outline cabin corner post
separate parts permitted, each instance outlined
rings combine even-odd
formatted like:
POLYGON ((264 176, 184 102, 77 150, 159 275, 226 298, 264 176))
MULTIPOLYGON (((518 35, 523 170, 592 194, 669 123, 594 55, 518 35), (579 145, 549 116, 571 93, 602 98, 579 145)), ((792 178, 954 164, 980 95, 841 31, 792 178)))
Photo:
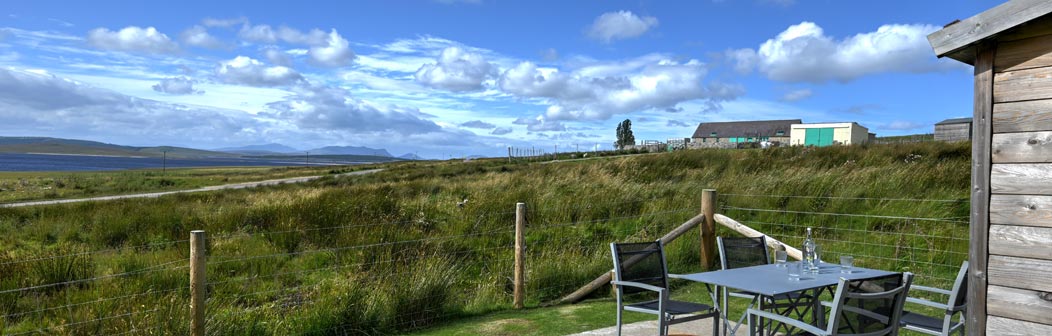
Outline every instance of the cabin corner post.
POLYGON ((974 104, 971 185, 970 191, 971 209, 970 219, 969 278, 969 287, 967 293, 967 312, 966 329, 969 335, 986 335, 987 313, 987 272, 989 253, 989 225, 992 130, 994 64, 996 44, 991 42, 976 45, 976 57, 974 65, 974 104))

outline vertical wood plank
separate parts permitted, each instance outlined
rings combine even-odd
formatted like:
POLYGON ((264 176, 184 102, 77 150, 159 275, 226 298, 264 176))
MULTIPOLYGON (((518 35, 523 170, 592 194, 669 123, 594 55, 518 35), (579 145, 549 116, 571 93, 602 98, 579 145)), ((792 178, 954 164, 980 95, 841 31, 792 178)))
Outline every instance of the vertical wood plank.
POLYGON ((525 258, 525 240, 524 236, 525 224, 525 203, 519 202, 516 206, 515 237, 514 283, 513 295, 514 299, 513 304, 515 309, 520 309, 524 307, 525 267, 524 256, 525 258))
POLYGON ((701 261, 703 269, 710 270, 714 269, 717 254, 715 234, 715 211, 717 194, 715 189, 704 189, 702 192, 701 207, 701 212, 705 219, 700 226, 701 248, 701 261))
POLYGON ((191 298, 190 302, 191 316, 191 325, 190 332, 191 336, 205 336, 206 332, 205 323, 206 319, 205 310, 207 280, 206 279, 206 248, 205 231, 199 230, 191 231, 190 244, 190 290, 191 298))
POLYGON ((969 258, 970 262, 967 316, 966 329, 978 336, 985 335, 987 313, 986 308, 989 219, 991 148, 994 77, 993 68, 996 46, 991 43, 983 43, 977 47, 974 71, 973 132, 971 190, 970 238, 969 258))

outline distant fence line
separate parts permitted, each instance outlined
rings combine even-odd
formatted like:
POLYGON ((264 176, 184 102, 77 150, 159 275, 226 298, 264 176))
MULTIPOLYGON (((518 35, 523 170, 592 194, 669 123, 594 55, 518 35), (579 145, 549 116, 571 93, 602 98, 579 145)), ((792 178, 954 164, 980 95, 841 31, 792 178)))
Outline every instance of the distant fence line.
MULTIPOLYGON (((477 212, 479 230, 441 233, 441 224, 424 221, 395 221, 303 229, 210 233, 206 259, 197 260, 189 253, 191 240, 176 240, 137 246, 0 261, 0 269, 57 264, 104 263, 109 257, 131 253, 157 262, 115 271, 110 269, 95 270, 101 274, 73 274, 60 281, 0 288, 0 306, 4 307, 0 335, 104 333, 109 334, 198 334, 190 325, 204 325, 212 333, 232 326, 213 326, 215 315, 235 310, 255 317, 270 311, 275 314, 339 300, 358 315, 376 308, 388 315, 387 325, 402 330, 425 328, 441 320, 491 309, 475 300, 498 300, 506 308, 539 305, 563 297, 611 268, 608 241, 651 241, 698 214, 696 198, 661 197, 603 203, 586 202, 527 208, 518 214, 510 203, 507 211, 477 212), (348 246, 303 246, 300 238, 355 234, 364 230, 420 230, 441 235, 410 239, 386 238, 348 246), (120 292, 126 282, 151 282, 151 289, 137 293, 120 292), (267 242, 274 253, 245 253, 242 246, 267 242), (395 308, 368 306, 372 294, 394 300, 395 308), (43 301, 29 309, 28 302, 62 294, 65 302, 49 306, 43 301), (206 280, 198 284, 189 279, 189 268, 206 269, 206 280), (521 282, 514 278, 516 249, 524 256, 521 282), (515 222, 522 221, 525 230, 518 233, 525 245, 516 247, 515 222), (91 307, 114 306, 109 315, 99 317, 91 307), (194 322, 195 314, 186 309, 192 300, 204 319, 194 322), (476 278, 463 278, 469 270, 450 271, 471 266, 476 278), (336 298, 318 293, 343 293, 336 298), (190 286, 208 289, 191 292, 190 286), (332 281, 335 276, 347 281, 332 281)), ((841 254, 855 255, 858 265, 919 274, 918 283, 947 288, 968 249, 967 219, 875 213, 874 202, 933 202, 954 206, 958 199, 926 199, 727 194, 720 196, 717 212, 791 245, 800 246, 805 227, 812 227, 828 261, 841 254), (837 212, 824 201, 862 207, 863 213, 837 212)), ((696 229, 669 246, 669 268, 678 273, 700 271, 702 238, 696 229)), ((352 332, 362 327, 358 320, 343 325, 305 330, 288 329, 290 334, 312 334, 334 330, 352 332)), ((717 229, 715 234, 734 235, 726 229, 717 229)))

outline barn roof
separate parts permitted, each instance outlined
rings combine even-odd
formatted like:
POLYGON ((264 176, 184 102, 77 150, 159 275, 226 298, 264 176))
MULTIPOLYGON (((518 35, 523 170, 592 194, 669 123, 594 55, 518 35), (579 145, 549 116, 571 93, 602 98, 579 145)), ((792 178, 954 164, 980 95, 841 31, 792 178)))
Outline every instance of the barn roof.
POLYGON ((750 121, 716 122, 700 123, 695 132, 692 138, 697 138, 712 137, 711 133, 716 132, 718 137, 777 136, 775 131, 783 131, 784 135, 788 135, 791 130, 791 125, 803 123, 800 119, 790 119, 788 120, 772 120, 750 121))
POLYGON ((972 118, 968 117, 969 118, 953 118, 944 120, 935 124, 936 125, 958 124, 967 123, 972 123, 972 118))
POLYGON ((973 64, 975 57, 974 48, 967 48, 982 41, 991 39, 1011 29, 1043 16, 1052 12, 1052 1, 1042 0, 1012 0, 967 19, 950 23, 940 30, 928 35, 928 39, 937 57, 949 57, 968 64, 973 64))

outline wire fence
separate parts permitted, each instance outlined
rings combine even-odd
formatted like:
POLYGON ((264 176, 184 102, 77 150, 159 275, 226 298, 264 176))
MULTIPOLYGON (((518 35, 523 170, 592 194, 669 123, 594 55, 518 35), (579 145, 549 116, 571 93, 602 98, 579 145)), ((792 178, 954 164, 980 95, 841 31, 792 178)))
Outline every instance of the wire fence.
MULTIPOLYGON (((228 232, 210 232, 207 241, 207 323, 209 335, 246 334, 316 335, 409 332, 452 319, 512 308, 516 216, 512 203, 506 211, 479 211, 448 214, 416 214, 413 220, 357 221, 353 224, 319 227, 289 225, 249 226, 228 232)), ((96 334, 127 335, 189 334, 189 240, 175 240, 141 245, 88 251, 56 250, 39 255, 0 259, 0 335, 96 334)), ((722 194, 717 212, 792 245, 800 246, 805 227, 813 227, 826 260, 850 253, 860 266, 917 273, 919 284, 947 288, 967 251, 967 201, 928 199, 722 194), (909 203, 930 202, 946 210, 924 215, 909 212, 909 203)), ((609 242, 655 240, 698 214, 697 197, 665 196, 570 203, 527 205, 525 216, 526 306, 540 306, 557 300, 612 269, 609 242)), ((700 232, 693 229, 666 248, 671 273, 700 272, 700 232)), ((591 297, 608 297, 608 291, 597 291, 591 297)), ((720 228, 718 235, 736 234, 720 228)), ((392 214, 378 218, 406 218, 392 214)))

